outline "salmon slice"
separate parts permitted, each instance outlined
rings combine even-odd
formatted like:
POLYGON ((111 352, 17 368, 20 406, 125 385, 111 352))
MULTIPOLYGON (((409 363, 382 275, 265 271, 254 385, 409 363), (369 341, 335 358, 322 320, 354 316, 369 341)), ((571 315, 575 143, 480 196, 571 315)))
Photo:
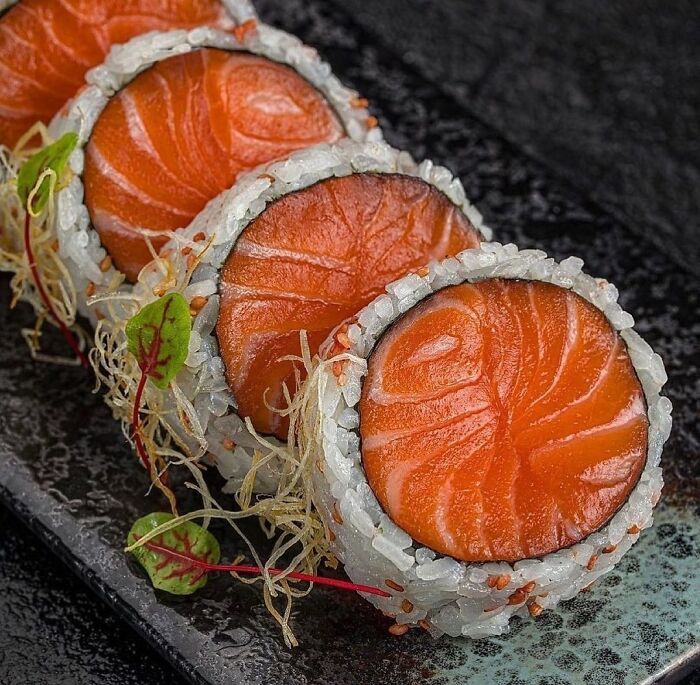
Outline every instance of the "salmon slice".
POLYGON ((293 69, 256 55, 212 49, 202 49, 161 61, 139 75, 111 99, 95 125, 86 150, 84 178, 86 203, 94 226, 117 267, 133 282, 152 257, 145 238, 149 239, 157 252, 167 241, 170 232, 188 225, 210 199, 232 186, 239 175, 259 165, 319 142, 333 142, 345 136, 341 123, 324 98, 293 69))
POLYGON ((83 84, 86 71, 102 62, 113 44, 122 43, 144 32, 208 25, 223 29, 232 26, 219 0, 21 0, 0 16, 0 143, 12 147, 36 121, 47 123, 66 101, 75 95, 83 84))
POLYGON ((643 391, 623 342, 600 310, 572 291, 538 281, 489 279, 474 283, 448 287, 427 298, 398 320, 380 339, 370 357, 359 404, 362 463, 371 487, 388 516, 422 545, 464 561, 511 561, 542 556, 578 542, 605 524, 623 504, 640 477, 646 461, 648 421, 643 391))
POLYGON ((410 176, 382 174, 355 174, 323 181, 279 199, 248 225, 237 241, 220 273, 220 310, 217 334, 227 378, 242 416, 249 416, 258 431, 287 439, 288 421, 265 405, 284 408, 283 383, 292 393, 295 388, 294 363, 279 360, 283 355, 300 355, 299 331, 306 330, 313 354, 332 330, 381 293, 386 285, 405 273, 479 243, 478 233, 460 210, 446 196, 422 180, 410 176))

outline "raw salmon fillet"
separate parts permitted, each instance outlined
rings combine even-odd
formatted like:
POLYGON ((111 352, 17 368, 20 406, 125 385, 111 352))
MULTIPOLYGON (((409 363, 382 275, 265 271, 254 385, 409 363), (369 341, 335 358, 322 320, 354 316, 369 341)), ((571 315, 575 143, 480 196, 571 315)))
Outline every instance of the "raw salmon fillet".
POLYGON ((148 236, 157 252, 167 240, 169 232, 187 225, 209 200, 230 187, 241 173, 315 143, 336 141, 344 136, 342 125, 321 94, 291 68, 252 54, 203 49, 163 60, 141 74, 112 98, 97 122, 87 147, 84 177, 86 201, 94 227, 118 268, 133 282, 144 265, 153 259, 144 236, 148 236))
POLYGON ((306 189, 287 195, 272 204, 242 232, 220 274, 220 309, 217 334, 227 378, 242 416, 249 416, 258 431, 287 439, 288 421, 265 406, 265 401, 276 408, 286 407, 281 386, 283 382, 293 394, 295 388, 293 363, 278 361, 283 355, 300 354, 299 331, 306 330, 313 354, 331 331, 382 292, 386 285, 407 272, 479 244, 479 236, 463 213, 442 193, 420 179, 401 175, 358 174, 322 181, 306 189))
POLYGON ((0 17, 0 143, 11 147, 37 121, 47 123, 66 101, 75 95, 83 84, 86 71, 102 62, 113 44, 124 43, 133 37, 149 31, 196 27, 203 24, 225 29, 232 24, 218 0, 21 0, 0 17))
POLYGON ((445 288, 414 307, 384 334, 371 355, 359 405, 362 461, 369 483, 388 516, 420 544, 463 561, 516 560, 541 556, 578 542, 607 522, 627 499, 646 462, 648 421, 643 391, 622 340, 599 309, 571 291, 541 282, 492 279, 445 288))

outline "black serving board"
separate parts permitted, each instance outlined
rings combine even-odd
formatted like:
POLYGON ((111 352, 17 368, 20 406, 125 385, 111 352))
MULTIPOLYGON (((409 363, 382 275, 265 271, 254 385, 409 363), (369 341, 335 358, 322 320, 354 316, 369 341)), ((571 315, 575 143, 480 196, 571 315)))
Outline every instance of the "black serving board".
MULTIPOLYGON (((516 622, 511 636, 486 641, 434 640, 417 631, 399 640, 386 634, 387 621, 357 596, 318 589, 294 611, 294 626, 302 647, 288 651, 273 620, 266 613, 258 590, 217 577, 193 598, 175 598, 154 592, 139 570, 121 552, 127 531, 135 518, 163 506, 156 496, 145 499, 144 475, 83 371, 30 362, 19 333, 32 320, 26 307, 8 313, 9 294, 5 283, 0 283, 0 403, 0 497, 47 545, 193 683, 237 683, 347 685, 403 683, 595 683, 674 682, 697 662, 699 635, 693 614, 700 591, 696 566, 700 528, 697 493, 698 418, 699 277, 673 260, 654 242, 628 229, 517 149, 428 79, 397 61, 391 52, 372 41, 346 13, 318 0, 260 1, 262 17, 318 47, 340 76, 370 98, 391 143, 449 166, 459 176, 501 241, 515 241, 522 247, 540 247, 559 259, 574 253, 584 258, 588 271, 617 283, 623 306, 636 316, 638 328, 666 361, 669 374, 668 393, 674 403, 674 430, 664 455, 667 485, 656 528, 646 533, 628 561, 597 588, 534 622, 516 622), (622 634, 623 644, 607 641, 606 630, 622 634), (644 646, 628 648, 635 640, 644 646)), ((234 556, 238 543, 222 533, 224 557, 234 556)), ((46 344, 61 347, 60 338, 50 335, 46 344)))

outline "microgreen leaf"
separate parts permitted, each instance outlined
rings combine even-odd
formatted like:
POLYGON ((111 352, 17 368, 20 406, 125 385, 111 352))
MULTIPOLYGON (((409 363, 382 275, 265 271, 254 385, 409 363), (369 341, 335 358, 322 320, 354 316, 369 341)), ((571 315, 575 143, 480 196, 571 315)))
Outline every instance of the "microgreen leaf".
POLYGON ((126 333, 129 351, 135 356, 142 371, 158 388, 165 389, 182 367, 187 357, 191 328, 191 320, 188 303, 180 293, 171 293, 142 308, 126 325, 126 333))
MULTIPOLYGON (((155 588, 177 595, 191 594, 207 583, 207 566, 218 564, 220 557, 220 547, 215 537, 205 529, 194 523, 188 521, 180 524, 176 527, 157 536, 143 545, 135 548, 132 552, 140 564, 147 572, 155 588)), ((173 519, 172 514, 158 512, 142 517, 135 522, 128 535, 128 545, 133 545, 143 537, 162 524, 173 519)))
MULTIPOLYGON (((78 142, 77 133, 69 132, 31 157, 20 169, 17 179, 17 191, 23 206, 26 206, 30 195, 41 175, 45 170, 50 169, 54 171, 59 180, 71 154, 78 142)), ((32 210, 36 213, 40 212, 45 206, 49 197, 50 179, 45 177, 33 199, 32 210)))

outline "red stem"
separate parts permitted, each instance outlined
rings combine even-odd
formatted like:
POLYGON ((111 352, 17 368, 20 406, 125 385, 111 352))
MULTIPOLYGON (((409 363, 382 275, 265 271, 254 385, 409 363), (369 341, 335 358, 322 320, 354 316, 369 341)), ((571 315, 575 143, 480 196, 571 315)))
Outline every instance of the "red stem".
MULTIPOLYGON (((249 574, 262 573, 262 569, 254 565, 238 565, 212 564, 189 555, 149 541, 145 543, 146 547, 162 554, 191 564, 203 570, 208 571, 231 572, 249 574)), ((289 572, 286 577, 297 580, 334 587, 338 589, 361 592, 390 598, 391 594, 377 587, 358 584, 337 579, 295 572, 289 572)), ((278 575, 285 572, 280 569, 273 568, 266 571, 271 575, 278 575)))
POLYGON ((140 435, 140 409, 142 397, 147 379, 147 373, 142 371, 134 400, 134 404, 132 416, 132 428, 134 441, 138 455, 145 469, 149 472, 150 468, 149 459, 140 435))
POLYGON ((58 315, 45 289, 36 265, 36 263, 31 243, 31 236, 30 232, 31 218, 29 211, 26 210, 24 230, 24 238, 25 248, 28 258, 30 270, 34 281, 41 298, 45 306, 71 348, 80 361, 84 368, 89 368, 89 363, 87 358, 81 350, 75 338, 65 323, 58 315))

